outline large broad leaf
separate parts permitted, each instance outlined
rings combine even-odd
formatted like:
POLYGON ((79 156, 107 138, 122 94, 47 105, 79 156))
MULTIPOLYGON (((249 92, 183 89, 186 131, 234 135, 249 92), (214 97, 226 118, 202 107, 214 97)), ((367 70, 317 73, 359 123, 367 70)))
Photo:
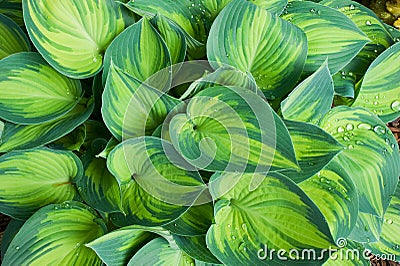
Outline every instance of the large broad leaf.
POLYGON ((102 115, 105 123, 113 135, 119 140, 142 136, 151 134, 164 120, 168 114, 180 101, 172 97, 146 85, 112 64, 109 70, 106 86, 103 95, 102 115))
POLYGON ((101 70, 103 62, 103 55, 110 42, 124 29, 125 25, 122 11, 119 4, 112 0, 96 0, 92 1, 80 0, 23 0, 23 8, 25 24, 31 40, 35 46, 45 59, 58 71, 67 76, 75 78, 86 78, 94 75, 101 70))
POLYGON ((353 108, 342 106, 333 109, 321 120, 320 126, 336 138, 342 144, 347 146, 347 149, 339 154, 337 158, 342 166, 348 173, 352 179, 359 193, 360 207, 360 211, 382 217, 388 207, 390 200, 390 196, 394 193, 400 172, 400 159, 399 148, 393 135, 381 120, 370 112, 362 108, 353 108))
POLYGON ((393 197, 389 207, 385 214, 382 229, 380 236, 379 242, 366 244, 365 246, 375 254, 390 254, 396 256, 391 258, 391 260, 400 261, 400 234, 399 236, 400 228, 400 184, 399 182, 396 192, 393 197))
POLYGON ((110 67, 113 64, 132 77, 142 82, 150 83, 152 87, 162 90, 169 89, 170 81, 170 77, 169 68, 171 64, 171 60, 168 48, 162 38, 157 32, 147 19, 141 19, 140 21, 129 27, 116 38, 110 45, 105 53, 103 79, 103 84, 109 76, 110 67))
POLYGON ((103 235, 107 230, 103 220, 97 216, 97 214, 87 206, 81 203, 72 201, 59 204, 55 204, 44 207, 31 216, 23 226, 12 241, 5 255, 2 265, 6 266, 21 265, 102 265, 101 259, 97 257, 94 251, 83 245, 103 235))
POLYGON ((378 217, 374 215, 368 213, 360 212, 356 224, 348 238, 361 243, 365 243, 376 242, 379 240, 382 229, 383 222, 383 218, 378 217))
POLYGON ((0 67, 0 117, 8 121, 19 124, 37 124, 53 120, 63 115, 72 109, 80 100, 82 93, 81 85, 79 81, 70 79, 60 74, 50 66, 46 62, 38 53, 18 53, 1 60, 0 67))
POLYGON ((158 13, 170 20, 182 28, 186 36, 188 47, 188 53, 194 58, 200 58, 204 56, 204 44, 206 41, 208 32, 212 22, 212 16, 203 5, 202 1, 196 0, 184 0, 180 1, 168 0, 133 0, 126 4, 126 6, 137 14, 147 17, 153 17, 158 13))
POLYGON ((6 15, 6 16, 10 18, 14 21, 20 26, 24 26, 23 14, 22 9, 22 0, 2 0, 4 1, 0 1, 0 14, 6 15))
POLYGON ((73 184, 75 178, 81 177, 83 171, 81 162, 77 156, 70 152, 53 150, 45 149, 10 152, 0 157, 0 172, 2 185, 0 191, 0 212, 19 219, 26 219, 43 206, 53 203, 60 203, 74 198, 76 194, 76 190, 73 184))
POLYGON ((370 40, 352 21, 343 14, 338 11, 326 6, 316 3, 305 1, 296 1, 288 4, 287 8, 282 17, 301 28, 307 34, 308 48, 308 52, 306 64, 304 70, 305 74, 310 74, 319 68, 328 57, 330 71, 333 75, 349 63, 370 40))
POLYGON ((400 43, 397 43, 390 47, 380 55, 378 57, 369 67, 362 82, 360 90, 353 106, 361 106, 366 108, 378 115, 385 123, 393 120, 400 116, 400 82, 398 78, 400 74, 400 68, 397 67, 400 59, 400 43))
POLYGON ((206 203, 204 204, 190 207, 186 212, 177 219, 170 223, 163 226, 164 228, 168 230, 172 233, 176 235, 185 236, 193 236, 204 235, 212 224, 213 216, 213 205, 210 203, 206 203))
POLYGON ((307 40, 305 34, 297 27, 275 16, 269 12, 255 5, 244 0, 233 0, 230 4, 226 6, 216 19, 210 31, 210 36, 207 43, 207 54, 211 64, 215 70, 222 66, 232 66, 244 72, 250 72, 254 77, 259 87, 265 94, 267 98, 281 97, 291 90, 299 78, 304 65, 307 52, 307 40))
POLYGON ((77 178, 75 182, 80 195, 86 203, 97 210, 105 212, 115 212, 122 211, 121 192, 116 179, 108 170, 106 164, 106 160, 102 158, 96 158, 91 152, 87 152, 82 158, 84 173, 80 178, 77 178))
POLYGON ((38 147, 52 142, 66 135, 88 119, 93 110, 94 105, 91 99, 87 103, 83 102, 87 100, 83 99, 75 108, 63 116, 52 121, 36 125, 18 125, 10 123, 5 123, 3 134, 1 135, 0 152, 5 152, 14 149, 18 149, 18 150, 38 147))
POLYGON ((89 243, 85 245, 94 250, 106 265, 121 266, 125 266, 136 252, 146 244, 146 243, 154 238, 154 234, 145 231, 141 228, 137 226, 128 226, 109 233, 96 239, 89 243))
POLYGON ((279 261, 275 255, 272 259, 269 251, 282 249, 286 251, 278 253, 286 259, 281 265, 290 265, 294 263, 298 263, 307 258, 301 257, 302 251, 310 248, 314 250, 312 256, 321 257, 320 261, 311 258, 308 265, 321 264, 328 255, 321 253, 323 249, 336 246, 323 215, 318 208, 297 185, 283 175, 270 173, 263 181, 259 187, 252 191, 248 190, 254 174, 243 174, 225 173, 214 175, 210 184, 210 191, 216 201, 215 206, 215 224, 212 225, 207 234, 207 244, 212 253, 222 262, 227 265, 277 264, 279 261), (237 183, 228 193, 222 194, 231 183, 237 183), (293 260, 293 254, 299 255, 298 260, 293 260), (289 250, 292 255, 289 258, 289 250), (295 249, 296 253, 292 253, 295 249))
POLYGON ((316 72, 306 79, 295 88, 284 101, 281 102, 281 108, 282 114, 285 119, 307 122, 315 124, 331 109, 334 93, 333 81, 328 68, 327 62, 325 62, 316 72))
POLYGON ((284 169, 279 171, 297 183, 301 182, 310 177, 316 174, 328 164, 339 152, 343 150, 344 146, 341 144, 325 131, 317 126, 303 122, 285 121, 285 124, 289 131, 293 144, 295 152, 301 171, 299 171, 288 169, 284 169))
MULTIPOLYGON (((30 51, 30 44, 28 39, 25 34, 17 24, 13 20, 6 16, 0 13, 0 59, 12 54, 20 52, 25 52, 30 51)), ((0 7, 1 9, 1 2, 0 7)))
POLYGON ((274 170, 287 168, 298 169, 292 143, 286 127, 267 102, 256 94, 247 89, 234 87, 230 88, 221 86, 205 89, 191 99, 186 109, 186 114, 179 114, 173 117, 169 125, 169 133, 174 146, 184 157, 187 161, 198 168, 211 171, 248 172, 266 172, 270 169, 274 170))
POLYGON ((356 223, 358 214, 358 208, 359 204, 357 191, 351 178, 349 175, 336 160, 333 160, 317 174, 298 185, 312 200, 317 206, 323 214, 330 228, 331 233, 335 240, 344 239, 349 235, 356 223))
POLYGON ((135 254, 129 262, 127 266, 143 265, 166 266, 190 266, 194 265, 194 260, 187 255, 178 248, 172 248, 166 240, 162 238, 156 238, 147 244, 135 254))
POLYGON ((207 262, 210 263, 220 263, 220 261, 216 258, 215 257, 207 247, 206 240, 206 234, 202 235, 194 236, 187 236, 173 235, 173 239, 174 239, 177 245, 181 250, 194 259, 207 262))
POLYGON ((203 183, 200 176, 197 172, 186 170, 190 168, 177 153, 169 142, 153 137, 141 137, 127 140, 118 145, 107 157, 107 165, 109 170, 117 179, 122 191, 122 204, 126 219, 132 223, 148 226, 156 226, 168 223, 176 219, 187 210, 188 206, 192 205, 201 195, 206 187, 203 183))

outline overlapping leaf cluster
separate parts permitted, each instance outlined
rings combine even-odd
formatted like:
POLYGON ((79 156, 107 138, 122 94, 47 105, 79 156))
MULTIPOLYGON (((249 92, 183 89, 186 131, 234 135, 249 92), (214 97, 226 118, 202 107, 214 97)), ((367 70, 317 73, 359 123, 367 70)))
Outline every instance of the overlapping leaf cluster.
POLYGON ((333 259, 326 250, 340 247, 346 250, 367 248, 378 254, 394 254, 399 261, 400 191, 400 154, 396 140, 385 124, 400 116, 400 32, 382 23, 372 11, 353 1, 217 0, 140 0, 119 2, 111 0, 1 0, 0 5, 0 212, 13 217, 2 241, 1 250, 4 265, 246 265, 284 265, 304 263, 308 265, 358 265, 367 263, 361 256, 359 260, 333 259), (294 255, 310 249, 314 250, 316 259, 294 255), (285 249, 284 259, 265 253, 285 249))

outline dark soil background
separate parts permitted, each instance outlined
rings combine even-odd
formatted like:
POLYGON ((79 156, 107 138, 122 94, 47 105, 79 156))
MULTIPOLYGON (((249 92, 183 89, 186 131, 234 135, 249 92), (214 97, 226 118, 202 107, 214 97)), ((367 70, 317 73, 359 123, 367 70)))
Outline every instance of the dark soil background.
MULTIPOLYGON (((400 0, 393 0, 389 1, 379 0, 360 0, 356 1, 370 8, 386 23, 394 26, 400 29, 400 0)), ((393 122, 388 125, 391 130, 395 136, 400 145, 400 118, 393 122)), ((2 239, 4 232, 10 220, 9 217, 0 213, 0 244, 2 239)), ((394 261, 378 260, 374 259, 371 255, 371 265, 381 265, 400 266, 400 263, 392 262, 394 261)), ((0 264, 1 262, 1 256, 0 258, 0 264)))

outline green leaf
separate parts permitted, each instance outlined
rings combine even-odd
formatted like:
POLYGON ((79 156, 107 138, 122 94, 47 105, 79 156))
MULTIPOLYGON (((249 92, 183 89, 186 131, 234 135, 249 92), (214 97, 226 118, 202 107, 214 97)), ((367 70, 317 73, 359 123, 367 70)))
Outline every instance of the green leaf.
POLYGON ((85 121, 84 125, 86 130, 86 136, 84 144, 82 145, 82 149, 85 150, 89 150, 92 152, 96 153, 98 148, 95 144, 100 140, 104 140, 104 142, 108 142, 106 141, 112 136, 110 132, 108 130, 104 123, 94 120, 88 119, 90 120, 85 121))
POLYGON ((47 64, 45 60, 37 53, 18 53, 1 60, 0 65, 0 117, 13 123, 22 124, 36 124, 51 121, 62 116, 72 109, 80 100, 82 93, 81 85, 79 81, 70 79, 60 74, 47 64))
POLYGON ((109 70, 106 86, 103 95, 102 113, 104 121, 108 128, 115 138, 119 140, 142 136, 151 134, 164 120, 168 114, 180 101, 158 90, 148 86, 124 72, 116 66, 112 65, 109 70))
POLYGON ((4 258, 5 253, 9 246, 11 242, 22 226, 25 222, 26 221, 15 219, 11 219, 8 224, 2 236, 0 245, 1 247, 1 258, 4 258))
POLYGON ((84 155, 82 159, 84 170, 84 174, 75 180, 79 193, 84 201, 89 205, 95 209, 104 212, 115 212, 122 211, 121 192, 116 179, 107 169, 106 160, 102 158, 95 158, 94 155, 89 152, 84 155))
MULTIPOLYGON (((223 264, 230 265, 277 264, 277 257, 270 258, 268 251, 273 249, 277 250, 281 249, 286 250, 284 266, 296 262, 302 262, 301 257, 293 262, 288 256, 289 250, 297 250, 300 255, 302 250, 311 248, 315 250, 315 256, 323 258, 328 254, 321 254, 322 250, 336 245, 335 244, 323 215, 318 208, 297 185, 283 175, 276 173, 269 173, 267 177, 256 174, 250 174, 218 173, 213 176, 210 185, 210 191, 216 201, 214 208, 215 216, 215 224, 212 225, 207 234, 207 245, 210 250, 223 264), (252 191, 248 190, 253 178, 263 177, 261 185, 252 191), (231 187, 234 182, 235 186, 231 190, 226 189, 231 187)), ((307 261, 308 265, 319 264, 324 261, 317 262, 307 261)))
POLYGON ((173 238, 180 249, 192 258, 197 260, 204 261, 210 263, 220 263, 220 261, 216 258, 215 257, 207 247, 206 240, 206 235, 204 234, 205 235, 191 236, 187 236, 173 235, 173 238))
POLYGON ((31 40, 35 46, 45 59, 51 65, 58 71, 67 76, 74 78, 87 78, 95 75, 101 70, 103 62, 102 58, 103 54, 110 43, 124 28, 125 24, 122 11, 119 4, 112 0, 98 0, 94 1, 78 0, 22 0, 25 24, 31 40))
POLYGON ((15 53, 22 52, 26 52, 30 51, 30 44, 28 39, 25 34, 17 24, 13 20, 6 16, 1 14, 1 2, 0 5, 0 59, 1 59, 15 53))
POLYGON ((0 157, 0 172, 2 181, 2 185, 0 191, 0 212, 4 213, 12 217, 20 219, 26 219, 43 206, 53 203, 60 203, 74 198, 76 194, 75 186, 73 185, 74 179, 80 177, 83 171, 81 162, 77 156, 70 152, 64 151, 59 151, 43 148, 41 149, 22 151, 14 151, 6 154, 0 157))
POLYGON ((328 57, 330 73, 334 74, 340 70, 349 63, 370 40, 352 21, 343 14, 338 11, 326 6, 320 4, 307 1, 296 1, 288 4, 287 8, 282 17, 299 27, 304 31, 307 36, 308 46, 308 52, 306 64, 304 70, 305 74, 310 74, 317 70, 328 57))
POLYGON ((180 250, 175 248, 170 247, 169 243, 165 239, 161 238, 156 238, 147 244, 135 254, 129 262, 127 266, 142 265, 167 266, 189 266, 194 264, 194 260, 180 250))
POLYGON ((121 266, 125 266, 129 261, 133 255, 149 241, 153 239, 154 235, 141 229, 136 226, 128 226, 109 233, 96 239, 89 243, 85 245, 94 250, 106 265, 121 266))
MULTIPOLYGON (((4 130, 1 137, 0 152, 5 152, 14 149, 28 149, 38 147, 52 142, 66 135, 88 119, 93 110, 93 101, 89 99, 87 103, 82 102, 75 106, 75 108, 63 116, 52 121, 36 125, 17 125, 10 123, 5 123, 4 130)), ((85 102, 87 99, 83 99, 85 102)))
POLYGON ((166 224, 176 219, 181 215, 199 198, 205 197, 202 194, 206 187, 203 183, 199 174, 196 172, 184 169, 190 169, 186 162, 178 155, 169 142, 153 137, 140 137, 127 140, 116 146, 107 157, 107 166, 110 172, 116 177, 122 192, 122 203, 124 212, 127 220, 132 224, 137 224, 147 226, 157 226, 166 224), (133 155, 136 160, 131 160, 126 158, 132 158, 133 155))
POLYGON ((177 219, 168 224, 164 225, 163 227, 168 230, 172 233, 176 235, 185 236, 191 236, 204 235, 212 224, 213 216, 213 206, 210 202, 205 204, 192 206, 182 215, 177 219))
POLYGON ((63 137, 48 145, 49 148, 56 149, 68 150, 75 151, 79 151, 85 140, 86 136, 86 129, 84 124, 79 126, 71 132, 63 137))
POLYGON ((400 236, 398 232, 400 231, 400 183, 398 183, 396 192, 394 195, 387 211, 385 214, 381 232, 379 242, 373 243, 369 243, 365 244, 365 247, 375 254, 390 254, 395 255, 395 261, 400 261, 400 236))
POLYGON ((211 65, 215 69, 224 66, 232 66, 243 72, 249 72, 254 76, 255 80, 260 88, 268 98, 272 99, 283 96, 292 89, 298 80, 304 65, 307 53, 307 40, 305 34, 297 27, 287 22, 265 10, 244 0, 233 0, 230 4, 226 6, 216 19, 212 26, 207 44, 207 55, 211 65))
POLYGON ((184 32, 182 28, 176 24, 169 20, 161 14, 157 14, 150 22, 156 27, 161 36, 165 42, 165 43, 168 48, 170 55, 172 64, 176 64, 184 61, 186 55, 187 45, 184 32))
POLYGON ((383 219, 374 215, 368 213, 360 212, 355 226, 348 238, 358 242, 363 243, 375 242, 379 240, 382 231, 383 219))
POLYGON ((307 194, 320 210, 324 216, 328 224, 333 237, 336 241, 347 238, 356 223, 358 215, 358 208, 359 204, 357 191, 349 174, 343 169, 342 169, 340 164, 334 159, 316 175, 299 184, 299 187, 307 194))
POLYGON ((99 237, 105 233, 107 229, 102 219, 97 216, 96 213, 87 206, 78 202, 71 201, 60 204, 55 204, 44 207, 31 216, 21 228, 11 243, 5 255, 2 266, 21 265, 102 265, 101 259, 97 257, 94 251, 83 245, 99 237))
POLYGON ((20 26, 24 26, 23 14, 22 9, 22 5, 21 0, 2 0, 4 1, 0 1, 0 14, 1 14, 5 15, 10 18, 14 21, 20 26))
POLYGON ((112 137, 107 143, 107 144, 103 151, 102 151, 96 156, 99 157, 106 159, 108 155, 115 147, 116 146, 120 143, 116 138, 112 137))
POLYGON ((381 120, 370 112, 362 108, 352 108, 344 106, 340 106, 331 110, 320 122, 320 126, 328 132, 347 148, 336 157, 341 165, 348 173, 351 177, 358 191, 360 203, 360 211, 382 217, 388 207, 390 200, 390 196, 394 193, 400 172, 400 159, 399 148, 393 135, 381 120))
POLYGON ((274 170, 285 168, 298 169, 292 143, 287 129, 281 120, 271 108, 266 101, 248 89, 232 87, 214 87, 203 90, 191 99, 186 109, 186 114, 178 114, 173 117, 169 125, 169 132, 173 145, 188 162, 200 169, 209 171, 268 172, 269 169, 274 170))
POLYGON ((289 95, 286 99, 281 102, 281 106, 282 114, 285 119, 307 122, 315 124, 330 110, 332 105, 334 94, 333 81, 329 71, 327 61, 314 73, 309 77, 300 83, 289 95))
POLYGON ((400 75, 400 68, 395 67, 400 58, 400 43, 397 43, 390 47, 380 55, 378 57, 369 67, 362 82, 360 90, 353 106, 361 106, 373 112, 381 118, 385 122, 390 122, 400 116, 400 82, 397 76, 400 75))
POLYGON ((169 71, 171 64, 171 58, 167 46, 161 37, 150 23, 146 19, 142 19, 129 27, 116 37, 107 49, 104 60, 103 83, 109 78, 110 67, 114 65, 132 77, 141 82, 145 82, 151 86, 165 92, 165 88, 169 88, 171 78, 169 71))
POLYGON ((285 124, 289 131, 293 144, 296 155, 301 171, 286 169, 281 170, 280 172, 293 180, 294 182, 299 183, 316 174, 322 169, 339 153, 343 150, 344 146, 324 130, 317 126, 303 122, 285 121, 285 124))

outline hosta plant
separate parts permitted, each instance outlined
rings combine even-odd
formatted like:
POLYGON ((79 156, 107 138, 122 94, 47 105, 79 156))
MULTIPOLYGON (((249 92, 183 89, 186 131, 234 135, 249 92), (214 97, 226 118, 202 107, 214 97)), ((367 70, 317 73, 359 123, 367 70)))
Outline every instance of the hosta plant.
POLYGON ((126 1, 102 0, 1 0, 0 9, 0 212, 12 217, 1 244, 2 265, 319 265, 368 265, 367 252, 393 260, 400 260, 400 161, 399 146, 386 124, 400 117, 400 32, 380 21, 370 9, 350 0, 299 1, 271 0, 138 0, 126 1))

